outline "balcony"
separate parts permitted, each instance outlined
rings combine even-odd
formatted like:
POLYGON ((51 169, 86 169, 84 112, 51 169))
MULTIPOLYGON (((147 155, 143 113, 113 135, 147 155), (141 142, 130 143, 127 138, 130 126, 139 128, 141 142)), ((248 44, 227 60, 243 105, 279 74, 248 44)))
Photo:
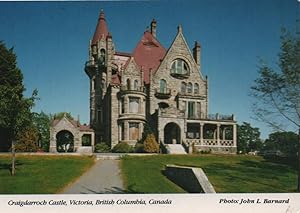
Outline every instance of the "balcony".
POLYGON ((129 89, 127 86, 121 86, 120 91, 123 93, 133 93, 138 94, 145 95, 145 88, 144 86, 140 86, 133 88, 130 87, 129 89))
POLYGON ((227 120, 234 121, 235 119, 233 114, 231 115, 224 115, 216 113, 217 114, 209 114, 207 118, 210 120, 227 120))
POLYGON ((170 75, 175 78, 180 79, 185 79, 189 77, 189 74, 187 73, 179 73, 171 71, 171 74, 170 75))
POLYGON ((171 89, 169 88, 165 88, 163 89, 155 89, 155 96, 158 98, 163 99, 167 99, 171 97, 171 89))

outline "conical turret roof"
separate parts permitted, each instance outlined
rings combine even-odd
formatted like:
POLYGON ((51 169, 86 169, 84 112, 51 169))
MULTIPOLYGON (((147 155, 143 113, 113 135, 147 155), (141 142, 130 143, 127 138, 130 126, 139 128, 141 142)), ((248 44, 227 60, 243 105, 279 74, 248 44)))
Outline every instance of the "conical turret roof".
POLYGON ((96 44, 98 40, 99 41, 102 38, 106 38, 108 34, 109 34, 108 29, 105 18, 103 10, 101 10, 98 21, 94 35, 92 40, 92 44, 96 44))

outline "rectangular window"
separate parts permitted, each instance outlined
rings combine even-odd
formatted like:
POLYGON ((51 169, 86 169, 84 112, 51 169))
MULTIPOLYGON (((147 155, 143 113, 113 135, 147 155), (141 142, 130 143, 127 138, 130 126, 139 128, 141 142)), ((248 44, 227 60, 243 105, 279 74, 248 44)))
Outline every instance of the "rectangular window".
POLYGON ((124 113, 125 111, 125 107, 124 98, 122 98, 121 101, 121 113, 124 113))
POLYGON ((195 114, 194 115, 195 109, 195 103, 193 102, 188 102, 188 118, 193 118, 195 114))
POLYGON ((129 112, 132 113, 138 113, 139 111, 139 98, 131 97, 129 99, 129 112))
POLYGON ((125 140, 125 132, 124 123, 121 123, 121 140, 125 140))
POLYGON ((129 123, 129 140, 138 140, 139 138, 139 123, 129 123))

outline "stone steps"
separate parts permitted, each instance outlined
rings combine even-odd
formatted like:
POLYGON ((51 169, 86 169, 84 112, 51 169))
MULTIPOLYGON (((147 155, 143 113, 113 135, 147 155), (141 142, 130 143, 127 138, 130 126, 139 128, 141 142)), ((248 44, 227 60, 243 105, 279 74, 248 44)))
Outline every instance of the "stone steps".
POLYGON ((169 152, 169 154, 187 154, 184 148, 181 144, 168 144, 166 145, 169 152))

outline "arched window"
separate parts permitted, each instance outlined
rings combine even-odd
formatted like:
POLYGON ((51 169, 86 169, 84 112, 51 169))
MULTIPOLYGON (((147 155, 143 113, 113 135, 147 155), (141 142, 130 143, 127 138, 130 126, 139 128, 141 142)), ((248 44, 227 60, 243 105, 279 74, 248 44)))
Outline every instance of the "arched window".
POLYGON ((192 83, 189 82, 187 85, 187 91, 188 93, 192 93, 193 91, 193 87, 192 83))
POLYGON ((171 69, 171 73, 179 74, 183 74, 185 75, 189 73, 189 68, 187 64, 184 60, 180 59, 176 59, 172 64, 171 69))
POLYGON ((187 83, 183 82, 181 84, 181 93, 184 94, 186 93, 186 84, 187 83))
POLYGON ((200 84, 196 83, 194 85, 194 94, 199 94, 199 85, 200 84))
POLYGON ((134 80, 134 90, 137 90, 138 88, 138 80, 134 80))
POLYGON ((160 92, 162 93, 166 93, 167 88, 166 85, 166 80, 162 79, 160 81, 160 92))
POLYGON ((101 49, 100 52, 100 58, 99 58, 101 65, 104 65, 105 61, 105 49, 101 49))
POLYGON ((102 79, 101 84, 102 89, 104 89, 106 86, 106 80, 104 79, 102 79))
POLYGON ((127 89, 130 90, 131 88, 131 84, 130 79, 127 79, 126 84, 127 82, 127 89))

